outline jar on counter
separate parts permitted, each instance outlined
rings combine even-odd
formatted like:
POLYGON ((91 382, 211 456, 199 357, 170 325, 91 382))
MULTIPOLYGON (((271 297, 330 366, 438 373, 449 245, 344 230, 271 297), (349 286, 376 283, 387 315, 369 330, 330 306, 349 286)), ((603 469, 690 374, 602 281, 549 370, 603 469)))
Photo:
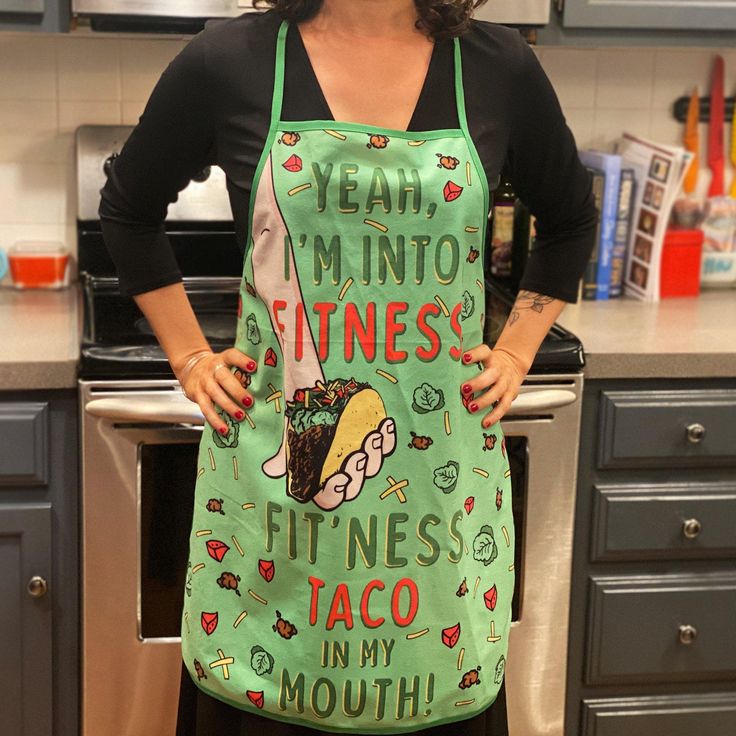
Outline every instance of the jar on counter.
POLYGON ((20 289, 38 288, 43 289, 60 289, 68 286, 68 275, 69 251, 62 243, 55 241, 25 240, 16 242, 8 250, 7 259, 13 287, 20 289))

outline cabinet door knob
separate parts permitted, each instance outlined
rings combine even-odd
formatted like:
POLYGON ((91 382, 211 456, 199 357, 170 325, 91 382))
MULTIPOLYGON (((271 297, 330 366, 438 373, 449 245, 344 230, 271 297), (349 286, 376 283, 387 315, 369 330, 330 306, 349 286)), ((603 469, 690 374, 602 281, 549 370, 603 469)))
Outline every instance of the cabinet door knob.
POLYGON ((695 640, 697 635, 697 631, 695 627, 691 625, 679 625, 679 641, 684 644, 692 644, 695 640))
POLYGON ((701 523, 695 518, 684 520, 682 530, 684 536, 689 539, 693 539, 697 537, 700 533, 702 529, 701 523))
POLYGON ((30 579, 27 584, 28 593, 32 596, 37 597, 41 597, 46 594, 48 587, 47 581, 42 576, 34 575, 30 579))
POLYGON ((687 436, 688 441, 692 443, 699 443, 703 440, 705 433, 705 427, 701 424, 697 422, 689 424, 686 428, 687 436))

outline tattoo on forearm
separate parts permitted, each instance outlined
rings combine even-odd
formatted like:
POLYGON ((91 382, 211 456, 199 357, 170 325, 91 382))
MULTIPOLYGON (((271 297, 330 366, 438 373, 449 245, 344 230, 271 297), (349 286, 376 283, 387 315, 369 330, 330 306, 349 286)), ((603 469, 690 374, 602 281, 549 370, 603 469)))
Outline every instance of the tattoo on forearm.
POLYGON ((509 326, 513 324, 520 318, 522 309, 530 309, 535 312, 541 313, 545 305, 550 304, 555 298, 532 291, 521 289, 518 293, 510 315, 508 321, 509 326))

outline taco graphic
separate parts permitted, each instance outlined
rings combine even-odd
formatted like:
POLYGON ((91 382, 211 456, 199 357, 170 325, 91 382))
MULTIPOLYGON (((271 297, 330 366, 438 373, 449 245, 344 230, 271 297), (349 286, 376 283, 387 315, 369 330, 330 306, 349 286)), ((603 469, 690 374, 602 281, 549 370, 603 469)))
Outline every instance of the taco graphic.
POLYGON ((360 451, 366 437, 370 432, 378 429, 387 416, 380 394, 366 382, 359 382, 354 379, 335 378, 327 384, 317 381, 315 386, 297 389, 292 400, 287 402, 285 413, 288 418, 286 455, 289 480, 287 493, 300 501, 311 500, 331 476, 340 471, 345 460, 352 452, 360 451))
MULTIPOLYGON (((367 383, 337 376, 329 380, 325 375, 308 322, 299 360, 295 355, 296 309, 285 309, 278 320, 270 313, 273 334, 280 346, 283 358, 283 395, 287 398, 281 443, 277 450, 261 464, 262 471, 271 478, 285 477, 286 495, 303 502, 311 501, 323 510, 333 510, 342 503, 358 498, 366 479, 374 476, 380 471, 384 458, 394 452, 396 445, 396 429, 394 419, 388 416, 381 395, 367 383)), ((281 215, 274 188, 271 155, 266 160, 255 200, 252 239, 253 286, 271 302, 278 300, 287 306, 305 302, 289 231, 281 215), (287 251, 289 279, 284 278, 284 253, 270 246, 273 237, 289 245, 287 251)))

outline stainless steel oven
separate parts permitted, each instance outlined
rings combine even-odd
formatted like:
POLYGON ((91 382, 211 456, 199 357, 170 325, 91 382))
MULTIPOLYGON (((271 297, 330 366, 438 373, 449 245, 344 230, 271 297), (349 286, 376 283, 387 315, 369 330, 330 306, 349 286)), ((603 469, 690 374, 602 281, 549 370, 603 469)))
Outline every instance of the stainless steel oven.
MULTIPOLYGON (((179 631, 187 578, 187 550, 198 449, 203 420, 197 405, 184 398, 176 380, 80 380, 80 408, 82 412, 83 720, 83 736, 164 736, 174 733, 181 657, 179 631)), ((563 736, 572 535, 582 375, 528 375, 515 402, 502 421, 511 469, 513 511, 516 525, 516 581, 506 677, 511 736, 563 736)))

